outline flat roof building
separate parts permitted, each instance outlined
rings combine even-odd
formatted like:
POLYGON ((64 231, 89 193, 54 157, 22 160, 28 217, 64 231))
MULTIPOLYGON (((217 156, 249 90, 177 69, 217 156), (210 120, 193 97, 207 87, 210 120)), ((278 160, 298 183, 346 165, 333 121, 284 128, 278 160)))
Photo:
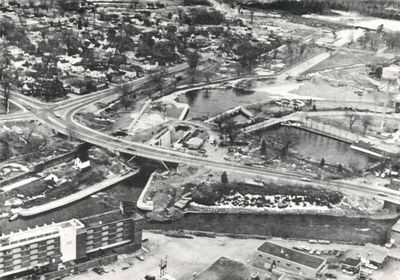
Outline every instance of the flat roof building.
POLYGON ((200 273, 194 278, 197 280, 216 280, 233 279, 242 280, 257 279, 256 276, 261 277, 258 279, 283 280, 285 275, 286 274, 279 272, 275 271, 271 272, 248 265, 242 263, 225 257, 221 257, 200 273))
POLYGON ((86 258, 93 252, 119 247, 124 245, 133 251, 141 248, 143 218, 135 212, 133 215, 125 216, 118 211, 112 211, 78 220, 74 219, 26 229, 0 236, 0 279, 10 279, 19 274, 43 268, 48 271, 57 270, 61 264, 86 258))
POLYGON ((292 272, 306 277, 310 277, 314 278, 323 270, 326 264, 326 260, 322 258, 310 255, 306 253, 300 251, 285 247, 279 245, 268 241, 266 241, 260 246, 255 250, 254 257, 254 265, 257 267, 267 269, 275 268, 284 270, 288 270, 292 272))

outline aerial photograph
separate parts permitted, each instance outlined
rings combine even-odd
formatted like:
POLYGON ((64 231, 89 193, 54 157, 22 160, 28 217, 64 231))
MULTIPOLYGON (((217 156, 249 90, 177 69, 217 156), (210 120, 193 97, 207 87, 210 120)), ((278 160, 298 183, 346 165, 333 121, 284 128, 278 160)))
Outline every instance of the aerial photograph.
POLYGON ((0 0, 0 280, 334 280, 400 280, 400 0, 0 0))

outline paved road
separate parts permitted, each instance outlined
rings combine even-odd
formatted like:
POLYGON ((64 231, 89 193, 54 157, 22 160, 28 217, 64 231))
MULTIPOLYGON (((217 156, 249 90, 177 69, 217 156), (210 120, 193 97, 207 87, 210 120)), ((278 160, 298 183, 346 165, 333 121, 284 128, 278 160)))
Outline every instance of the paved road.
MULTIPOLYGON (((112 150, 168 162, 183 163, 191 165, 200 165, 230 172, 269 177, 296 180, 294 181, 302 180, 305 176, 297 173, 273 169, 264 167, 244 166, 219 159, 209 159, 204 157, 191 155, 169 149, 132 142, 107 135, 84 126, 74 120, 74 115, 85 107, 106 97, 116 92, 116 88, 111 88, 100 92, 94 93, 73 99, 52 104, 45 104, 26 96, 16 93, 12 95, 13 100, 24 106, 31 111, 43 122, 58 132, 69 135, 73 132, 73 135, 81 140, 112 150)), ((331 188, 340 188, 344 190, 353 191, 380 198, 384 198, 389 201, 400 204, 400 199, 399 192, 384 188, 375 187, 363 184, 353 184, 345 182, 324 182, 324 185, 331 188)), ((311 62, 307 60, 295 67, 296 73, 300 68, 305 71, 307 67, 312 67, 316 62, 315 57, 311 57, 311 62)), ((150 77, 144 77, 131 82, 132 89, 137 88, 150 80, 150 77)), ((179 65, 167 71, 171 74, 184 70, 187 66, 179 65)), ((321 183, 320 181, 309 178, 311 183, 321 183)), ((319 62, 325 56, 317 56, 319 62)))

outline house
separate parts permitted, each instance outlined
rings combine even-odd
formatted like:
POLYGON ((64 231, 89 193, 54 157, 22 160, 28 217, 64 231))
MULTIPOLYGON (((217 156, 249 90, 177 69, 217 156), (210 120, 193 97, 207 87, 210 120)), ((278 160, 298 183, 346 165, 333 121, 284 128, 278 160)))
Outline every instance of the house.
POLYGON ((76 169, 83 170, 90 167, 91 165, 90 160, 87 154, 81 153, 74 161, 74 168, 76 169))
POLYGON ((88 91, 87 87, 82 85, 81 87, 76 86, 72 85, 71 85, 69 89, 70 89, 70 92, 76 94, 80 95, 88 93, 88 91))
POLYGON ((314 278, 321 274, 326 265, 326 260, 322 258, 305 253, 300 251, 285 247, 279 245, 268 241, 266 241, 254 251, 253 265, 260 268, 267 269, 275 268, 284 270, 288 270, 305 277, 314 278))
POLYGON ((342 261, 340 265, 342 270, 345 270, 354 275, 355 274, 359 272, 361 267, 361 262, 359 259, 351 258, 346 258, 346 259, 342 261))
POLYGON ((186 143, 186 145, 187 145, 189 149, 197 149, 201 148, 202 144, 203 146, 204 140, 202 138, 196 137, 192 137, 194 138, 190 138, 186 143))
POLYGON ((368 265, 372 265, 378 267, 378 268, 382 268, 388 256, 387 252, 381 247, 380 246, 369 243, 368 242, 365 246, 366 250, 361 256, 361 258, 362 262, 368 265))

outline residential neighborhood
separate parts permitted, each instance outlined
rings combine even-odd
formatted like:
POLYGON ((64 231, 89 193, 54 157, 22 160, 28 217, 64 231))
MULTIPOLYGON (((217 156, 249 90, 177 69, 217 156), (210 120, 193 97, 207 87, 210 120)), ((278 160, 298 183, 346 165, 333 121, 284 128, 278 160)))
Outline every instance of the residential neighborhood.
POLYGON ((400 280, 400 6, 397 1, 323 0, 0 0, 0 279, 41 280, 61 279, 208 280, 298 280, 318 279, 400 280))

